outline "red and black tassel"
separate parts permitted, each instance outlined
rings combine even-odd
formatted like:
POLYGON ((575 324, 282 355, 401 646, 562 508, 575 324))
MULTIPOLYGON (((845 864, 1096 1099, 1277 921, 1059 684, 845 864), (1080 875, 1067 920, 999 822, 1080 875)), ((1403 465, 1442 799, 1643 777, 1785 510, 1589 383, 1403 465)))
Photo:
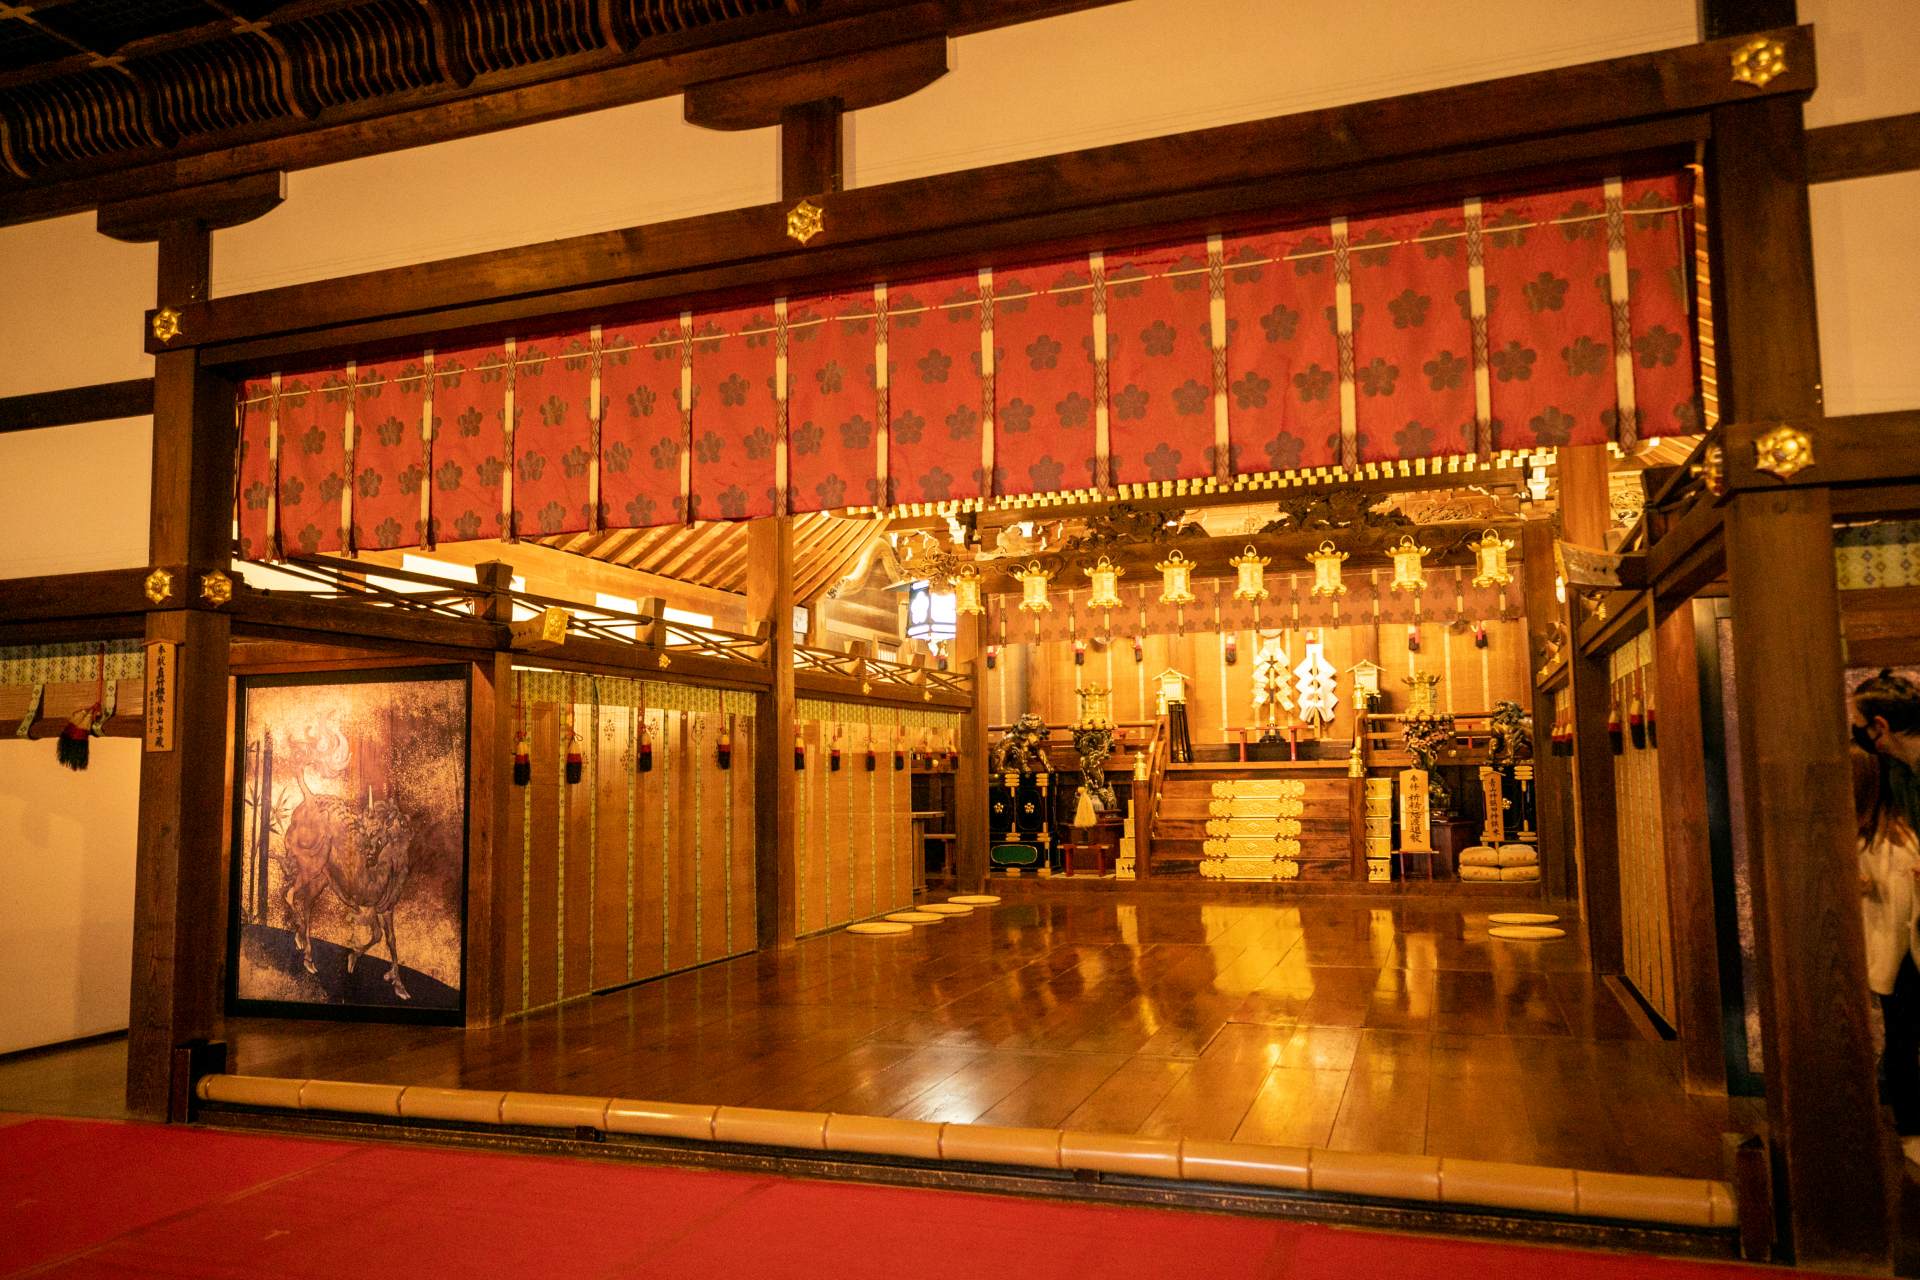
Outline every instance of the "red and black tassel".
POLYGON ((906 767, 906 757, 907 753, 902 749, 896 748, 893 754, 893 767, 896 772, 903 771, 906 767))
POLYGON ((1607 735, 1611 751, 1615 754, 1623 754, 1625 744, 1623 719, 1618 685, 1614 685, 1611 693, 1607 725, 1607 735))
POLYGON ((794 767, 796 771, 804 770, 806 763, 806 757, 804 741, 801 735, 796 731, 793 748, 794 767))
POLYGON ((999 645, 988 644, 985 651, 985 661, 987 669, 994 669, 997 665, 999 650, 999 645))
POLYGON ((1473 629, 1473 642, 1476 649, 1486 649, 1489 643, 1487 631, 1483 622, 1475 622, 1473 629))
POLYGON ((653 771, 653 749, 650 733, 644 721, 640 727, 640 735, 636 750, 636 771, 641 773, 653 771))
POLYGON ((570 785, 580 784, 584 773, 584 759, 580 739, 570 731, 567 740, 564 769, 565 780, 570 785))
POLYGON ((732 755, 732 748, 730 732, 723 728, 719 736, 716 749, 716 759, 719 770, 730 770, 732 755))
POLYGON ((1641 677, 1637 672, 1634 678, 1634 689, 1628 708, 1628 730, 1631 742, 1636 749, 1645 749, 1648 744, 1645 709, 1641 693, 1641 677))
POLYGON ((830 744, 829 759, 830 772, 839 772, 842 767, 842 752, 839 739, 837 735, 830 744))
POLYGON ((1132 640, 1132 650, 1134 660, 1139 663, 1144 661, 1144 650, 1142 637, 1135 635, 1132 640))
POLYGON ((1237 664, 1237 635, 1230 633, 1224 639, 1224 664, 1230 666, 1237 664))
POLYGON ((865 769, 869 772, 877 771, 877 755, 874 750, 868 749, 865 753, 865 769))
POLYGON ((1084 665, 1086 653, 1086 645, 1084 641, 1076 638, 1073 642, 1073 661, 1076 666, 1084 665))
POLYGON ((531 742, 529 737, 523 732, 517 741, 514 748, 512 770, 512 781, 514 786, 523 787, 530 784, 531 776, 531 742))
POLYGON ((59 763, 75 771, 87 770, 90 757, 90 739, 96 731, 100 709, 97 705, 75 712, 60 732, 56 745, 56 756, 59 763))
POLYGON ((1421 649, 1421 644, 1419 626, 1410 623, 1407 629, 1407 650, 1412 653, 1418 653, 1421 649))

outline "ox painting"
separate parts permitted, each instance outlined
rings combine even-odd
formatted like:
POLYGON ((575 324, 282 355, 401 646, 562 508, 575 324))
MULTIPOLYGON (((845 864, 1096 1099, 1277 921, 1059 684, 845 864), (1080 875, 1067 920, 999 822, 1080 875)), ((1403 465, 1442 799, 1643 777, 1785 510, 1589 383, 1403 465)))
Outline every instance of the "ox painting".
POLYGON ((235 1011, 442 1021, 456 1021, 462 1011, 469 689, 462 668, 434 667, 251 677, 240 682, 235 787, 235 861, 230 992, 235 1011))

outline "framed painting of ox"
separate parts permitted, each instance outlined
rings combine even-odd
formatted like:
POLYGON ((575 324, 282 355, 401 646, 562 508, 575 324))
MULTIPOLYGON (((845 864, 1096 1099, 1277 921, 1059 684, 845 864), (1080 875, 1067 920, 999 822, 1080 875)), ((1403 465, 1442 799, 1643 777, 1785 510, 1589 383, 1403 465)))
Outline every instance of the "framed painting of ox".
POLYGON ((459 1022, 463 1011, 469 689, 462 666, 254 676, 238 681, 234 809, 234 865, 228 1001, 234 1012, 386 1020, 459 1022))

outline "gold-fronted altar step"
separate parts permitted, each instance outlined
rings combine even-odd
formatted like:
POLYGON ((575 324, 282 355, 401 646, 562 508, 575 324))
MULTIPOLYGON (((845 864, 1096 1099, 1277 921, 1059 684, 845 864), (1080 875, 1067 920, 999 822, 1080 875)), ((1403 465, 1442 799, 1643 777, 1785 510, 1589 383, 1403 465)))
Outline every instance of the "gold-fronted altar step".
POLYGON ((1344 769, 1331 762, 1259 763, 1227 767, 1202 764, 1169 769, 1150 838, 1153 875, 1193 876, 1216 880, 1253 880, 1281 884, 1295 880, 1352 879, 1350 784, 1344 769))

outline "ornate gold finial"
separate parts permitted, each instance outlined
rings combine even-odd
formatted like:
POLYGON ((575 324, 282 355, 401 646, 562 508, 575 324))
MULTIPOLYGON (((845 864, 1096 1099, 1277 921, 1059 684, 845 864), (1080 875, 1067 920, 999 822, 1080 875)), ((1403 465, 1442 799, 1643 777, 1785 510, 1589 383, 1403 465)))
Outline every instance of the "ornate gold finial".
POLYGON ((1756 466, 1784 480, 1814 464, 1812 441, 1806 432, 1782 423, 1764 433, 1755 442, 1756 466))
POLYGON ((923 690, 923 700, 930 702, 933 700, 933 694, 931 690, 923 690))
POLYGON ((823 209, 808 198, 804 198, 787 213, 786 223, 787 235, 804 245, 824 229, 823 209))
POLYGON ((217 608, 225 605, 232 599, 233 593, 232 581, 223 571, 215 570, 203 576, 200 587, 200 594, 203 601, 217 608))
POLYGON ((171 595, 173 580, 172 573, 165 569, 155 568, 146 578, 144 584, 145 596, 154 604, 164 603, 171 595))
POLYGON ((1788 70, 1784 55, 1784 45, 1778 40, 1762 37, 1747 42, 1734 51, 1731 57, 1732 79, 1758 88, 1763 87, 1774 78, 1788 70))
POLYGON ((867 680, 863 680, 861 686, 861 692, 863 696, 872 694, 872 686, 871 682, 867 680))
POLYGON ((671 656, 663 652, 659 656, 659 667, 663 669, 667 668, 671 666, 671 656))
POLYGON ((155 338, 162 343, 170 342, 181 333, 181 313, 170 306, 160 308, 154 315, 151 322, 151 327, 155 338))

